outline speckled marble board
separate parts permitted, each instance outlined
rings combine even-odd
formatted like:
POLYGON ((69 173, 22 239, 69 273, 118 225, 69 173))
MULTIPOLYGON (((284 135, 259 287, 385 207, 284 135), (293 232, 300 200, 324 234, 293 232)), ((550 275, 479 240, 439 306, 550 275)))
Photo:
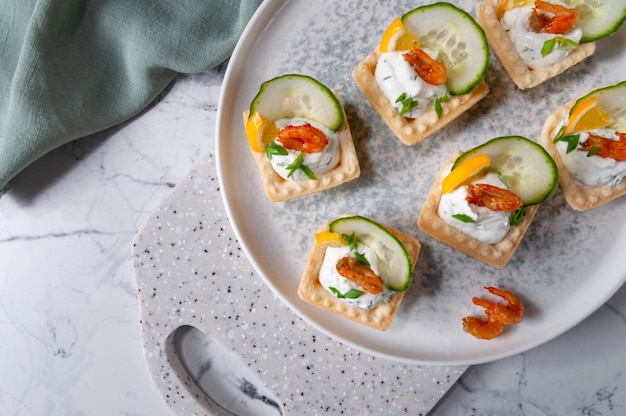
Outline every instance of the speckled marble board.
POLYGON ((226 360, 223 350, 232 353, 259 381, 254 382, 240 371, 235 365, 223 367, 221 379, 243 393, 231 400, 241 407, 239 414, 261 415, 356 414, 369 415, 426 414, 463 373, 467 367, 423 367, 398 363, 362 353, 333 340, 314 329, 284 306, 256 274, 245 258, 233 234, 221 202, 213 153, 208 153, 162 203, 135 237, 133 259, 140 303, 143 346, 149 370, 165 402, 176 415, 230 414, 209 397, 220 384, 203 388, 202 374, 226 360), (201 333, 207 334, 224 348, 203 356, 202 347, 212 344, 211 340, 197 341, 197 349, 190 343, 176 342, 179 337, 201 338, 201 333), (198 357, 193 365, 179 357, 184 344, 198 357))

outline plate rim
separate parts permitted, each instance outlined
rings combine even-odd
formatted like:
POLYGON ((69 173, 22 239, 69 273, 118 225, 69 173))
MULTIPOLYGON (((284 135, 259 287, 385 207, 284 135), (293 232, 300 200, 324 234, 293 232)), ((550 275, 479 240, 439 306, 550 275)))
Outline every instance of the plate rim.
POLYGON ((263 281, 278 298, 293 312, 307 323, 332 339, 340 342, 359 351, 396 362, 407 364, 431 366, 453 366, 481 364, 494 361, 528 351, 554 339, 568 331, 593 314, 613 296, 623 285, 626 280, 626 268, 618 272, 622 274, 621 279, 616 279, 607 291, 575 319, 571 320, 565 325, 560 325, 559 331, 551 331, 546 336, 537 338, 534 342, 525 343, 518 348, 508 349, 502 352, 468 359, 437 360, 401 357, 380 351, 358 344, 330 330, 309 317, 300 307, 289 300, 267 275, 254 255, 244 236, 245 230, 241 229, 233 209, 231 199, 224 176, 225 168, 222 160, 221 139, 228 118, 224 109, 230 107, 229 103, 234 100, 234 95, 229 94, 238 76, 242 71, 242 67, 235 67, 238 60, 249 53, 255 42, 252 38, 252 34, 258 34, 265 28, 271 25, 273 19, 290 0, 265 0, 259 7, 248 23, 234 49, 227 66, 219 96, 215 132, 216 167, 222 202, 231 227, 246 258, 263 281))

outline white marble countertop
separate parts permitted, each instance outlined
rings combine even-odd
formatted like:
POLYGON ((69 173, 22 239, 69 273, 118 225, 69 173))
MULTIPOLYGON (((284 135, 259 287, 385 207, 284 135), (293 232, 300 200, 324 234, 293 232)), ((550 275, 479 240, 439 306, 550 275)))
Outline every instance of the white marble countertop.
MULTIPOLYGON (((11 182, 12 191, 0 199, 0 388, 0 415, 44 414, 49 415, 89 414, 170 415, 174 407, 167 402, 168 392, 158 391, 146 364, 140 322, 140 308, 131 252, 137 232, 196 164, 213 152, 216 109, 224 67, 202 74, 181 77, 145 112, 123 125, 59 148, 33 164, 11 182)), ((594 415, 623 414, 626 408, 626 357, 622 347, 626 342, 626 290, 625 286, 602 307, 575 328, 548 343, 527 352, 494 362, 470 367, 433 411, 432 415, 594 415)), ((393 390, 394 382, 376 386, 375 394, 393 390)), ((246 261, 242 253, 236 253, 232 267, 246 261)), ((310 414, 334 414, 332 410, 317 409, 310 414)), ((266 290, 257 276, 253 277, 262 290, 266 290)), ((437 386, 442 381, 434 378, 430 382, 437 386)))

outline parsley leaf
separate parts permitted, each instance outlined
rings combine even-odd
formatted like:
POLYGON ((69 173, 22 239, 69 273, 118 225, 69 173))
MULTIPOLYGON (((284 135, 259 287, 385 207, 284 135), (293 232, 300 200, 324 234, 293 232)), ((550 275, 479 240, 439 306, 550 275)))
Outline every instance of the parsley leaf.
POLYGON ((520 224, 523 220, 526 214, 524 207, 522 207, 512 212, 509 223, 512 226, 516 226, 520 224))
POLYGON ((317 179, 311 169, 307 166, 302 163, 306 154, 303 152, 296 157, 296 159, 285 168, 289 171, 287 178, 291 177, 299 169, 301 169, 309 179, 315 180, 317 179))
POLYGON ((359 262, 361 264, 366 267, 370 267, 370 263, 369 262, 363 254, 356 252, 354 252, 355 257, 359 262))
POLYGON ((596 146, 597 147, 592 148, 587 154, 587 157, 589 157, 593 156, 599 152, 600 148, 596 146))
POLYGON ((300 153, 293 162, 286 167, 286 168, 289 172, 289 173, 287 177, 292 177, 296 170, 300 168, 304 159, 305 153, 300 153))
POLYGON ((579 134, 571 135, 564 135, 565 126, 562 126, 554 139, 554 143, 561 141, 565 142, 568 144, 567 148, 566 153, 569 153, 577 148, 579 143, 580 136, 579 134))
POLYGON ((550 54, 553 50, 556 43, 556 41, 553 37, 553 39, 550 39, 545 42, 544 43, 542 47, 541 52, 542 57, 545 57, 550 54))
POLYGON ((329 290, 334 294, 340 299, 354 299, 359 297, 365 292, 354 289, 351 289, 343 295, 340 291, 333 287, 329 287, 329 290))
POLYGON ((352 232, 350 235, 344 234, 341 235, 342 239, 348 244, 351 251, 353 251, 356 249, 357 243, 355 232, 352 232))
POLYGON ((300 167, 303 172, 304 172, 308 179, 314 180, 318 180, 317 179, 313 171, 307 166, 303 164, 302 163, 300 167))
POLYGON ((441 107, 441 102, 439 98, 438 98, 435 100, 434 107, 438 118, 441 118, 443 110, 442 105, 441 107))
POLYGON ((565 50, 565 51, 577 48, 580 44, 574 41, 563 37, 559 37, 557 36, 556 38, 557 48, 561 50, 565 50))
POLYGON ((269 160, 271 160, 273 155, 279 155, 284 156, 288 154, 287 150, 283 147, 276 143, 277 142, 271 141, 266 147, 266 153, 269 160))
POLYGON ((456 219, 465 223, 474 223, 475 221, 474 219, 469 216, 465 214, 455 214, 451 216, 456 219))
POLYGON ((557 49, 566 51, 574 49, 579 46, 579 43, 564 37, 557 36, 557 37, 545 41, 541 50, 542 57, 545 57, 551 53, 556 46, 557 49))
POLYGON ((402 93, 396 100, 395 103, 398 103, 404 101, 406 99, 407 95, 406 93, 402 93))
POLYGON ((396 100, 395 103, 402 103, 402 107, 399 112, 401 115, 412 110, 413 109, 418 106, 419 102, 412 97, 407 95, 406 93, 402 93, 396 100))

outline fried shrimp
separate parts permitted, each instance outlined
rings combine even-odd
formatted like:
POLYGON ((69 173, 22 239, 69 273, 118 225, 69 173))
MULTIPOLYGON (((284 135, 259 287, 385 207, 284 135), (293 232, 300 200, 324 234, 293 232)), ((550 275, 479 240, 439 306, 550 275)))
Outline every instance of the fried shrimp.
POLYGON ((477 297, 472 298, 473 303, 486 309, 484 310, 489 320, 499 322, 503 324, 516 324, 522 321, 524 316, 525 311, 523 306, 517 297, 509 291, 500 289, 493 287, 486 287, 485 289, 491 293, 504 299, 507 303, 506 305, 496 302, 489 302, 477 297))
POLYGON ((493 211, 500 211, 511 212, 523 207, 523 202, 519 196, 508 190, 491 185, 479 183, 480 184, 468 184, 468 195, 466 199, 468 202, 476 205, 485 207, 493 211))
POLYGON ((476 305, 485 308, 485 313, 487 316, 487 320, 483 320, 475 317, 467 317, 463 318, 463 330, 480 339, 493 339, 501 334, 505 325, 518 324, 523 320, 525 312, 524 308, 516 295, 509 291, 490 286, 484 288, 491 293, 504 299, 508 303, 490 302, 477 297, 472 297, 472 302, 476 305))
POLYGON ((432 85, 440 85, 446 82, 447 77, 444 65, 434 59, 427 53, 421 49, 414 43, 412 49, 408 52, 403 54, 405 61, 411 65, 416 72, 423 80, 432 85))
POLYGON ((626 161, 626 133, 617 133, 619 137, 619 140, 613 140, 598 136, 590 133, 587 140, 581 144, 579 150, 584 151, 591 152, 596 155, 605 158, 610 158, 619 161, 626 161))
POLYGON ((382 279, 369 267, 365 266, 359 262, 359 260, 353 257, 342 257, 337 263, 336 267, 339 274, 349 280, 352 281, 358 285, 365 291, 374 295, 382 293, 383 291, 382 279))
POLYGON ((299 126, 291 125, 279 130, 277 135, 281 143, 285 148, 307 153, 320 153, 328 143, 328 139, 325 134, 321 130, 314 127, 311 124, 307 123, 299 126))
POLYGON ((576 26, 578 15, 578 10, 571 8, 538 0, 535 3, 529 23, 530 27, 534 32, 538 33, 563 34, 572 29, 576 26))
POLYGON ((463 317, 463 327, 464 331, 479 339, 489 340, 499 336, 503 333, 504 324, 496 321, 484 320, 471 316, 463 317))

